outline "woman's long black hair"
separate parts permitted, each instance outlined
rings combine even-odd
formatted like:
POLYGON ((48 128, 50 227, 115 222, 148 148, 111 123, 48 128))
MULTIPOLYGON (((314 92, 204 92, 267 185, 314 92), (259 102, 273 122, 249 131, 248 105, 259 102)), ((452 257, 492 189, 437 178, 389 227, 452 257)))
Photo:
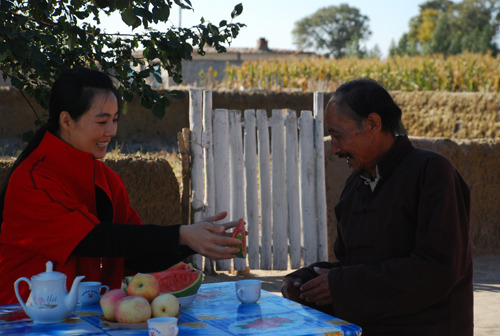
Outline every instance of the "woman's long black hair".
POLYGON ((76 68, 65 72, 56 80, 52 88, 49 106, 49 117, 46 123, 40 128, 36 132, 25 148, 15 161, 4 183, 0 193, 0 229, 3 221, 4 202, 7 188, 10 177, 14 171, 40 144, 47 131, 57 136, 59 133, 59 117, 61 112, 67 111, 73 120, 77 121, 85 112, 89 110, 92 104, 94 96, 101 90, 110 91, 115 95, 120 107, 120 99, 119 94, 111 78, 105 74, 96 70, 85 68, 76 68))

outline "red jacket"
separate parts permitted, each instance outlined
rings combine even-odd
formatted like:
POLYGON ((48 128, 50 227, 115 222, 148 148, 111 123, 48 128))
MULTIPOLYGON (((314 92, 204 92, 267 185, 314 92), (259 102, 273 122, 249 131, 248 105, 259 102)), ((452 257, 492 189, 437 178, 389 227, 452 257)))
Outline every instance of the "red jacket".
MULTIPOLYGON (((76 275, 85 275, 85 281, 99 281, 113 288, 119 288, 124 274, 124 260, 120 258, 98 258, 78 257, 71 255, 72 251, 89 232, 100 222, 97 217, 95 195, 96 185, 106 192, 113 205, 113 222, 124 224, 142 224, 137 212, 130 207, 128 195, 121 178, 101 161, 95 160, 91 154, 77 150, 52 134, 47 132, 39 146, 18 167, 11 176, 6 193, 2 227, 0 235, 0 304, 15 303, 17 299, 14 294, 13 283, 20 277, 30 277, 45 271, 45 263, 50 260, 54 263, 54 270, 67 274, 67 288, 71 285, 76 275)), ((27 286, 20 286, 21 295, 26 299, 29 293, 27 286)))

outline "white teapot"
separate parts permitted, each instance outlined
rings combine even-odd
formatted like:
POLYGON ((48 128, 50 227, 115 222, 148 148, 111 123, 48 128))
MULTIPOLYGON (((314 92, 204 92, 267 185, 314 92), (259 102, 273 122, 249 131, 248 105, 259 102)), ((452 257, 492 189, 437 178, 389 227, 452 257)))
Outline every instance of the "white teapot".
POLYGON ((16 280, 14 284, 15 293, 22 307, 27 315, 32 319, 34 323, 42 324, 57 323, 62 322, 66 319, 67 315, 75 309, 77 302, 77 295, 79 283, 86 276, 77 276, 72 285, 70 292, 68 293, 66 287, 66 275, 62 273, 53 271, 53 263, 49 260, 46 264, 46 272, 41 273, 33 276, 30 281, 27 277, 22 277, 16 280), (21 281, 27 282, 31 291, 30 295, 26 303, 22 299, 19 293, 18 286, 21 281))

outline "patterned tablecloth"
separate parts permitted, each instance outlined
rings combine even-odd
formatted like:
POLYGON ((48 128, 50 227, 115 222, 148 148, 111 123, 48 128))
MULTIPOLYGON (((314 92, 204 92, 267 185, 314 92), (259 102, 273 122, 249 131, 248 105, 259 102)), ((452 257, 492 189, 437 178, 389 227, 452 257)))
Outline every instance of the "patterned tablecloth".
MULTIPOLYGON (((202 284, 195 301, 181 311, 178 324, 180 336, 187 335, 219 336, 230 335, 271 335, 275 336, 284 335, 288 336, 299 335, 342 335, 346 336, 361 335, 361 328, 353 324, 283 298, 263 290, 261 299, 255 304, 240 304, 236 297, 234 282, 202 284)), ((83 336, 118 335, 148 336, 147 326, 143 329, 116 329, 104 324, 101 320, 102 315, 99 304, 90 306, 77 306, 77 310, 63 323, 44 325, 33 324, 31 320, 24 314, 19 305, 8 305, 0 306, 0 335, 79 335, 83 336)))

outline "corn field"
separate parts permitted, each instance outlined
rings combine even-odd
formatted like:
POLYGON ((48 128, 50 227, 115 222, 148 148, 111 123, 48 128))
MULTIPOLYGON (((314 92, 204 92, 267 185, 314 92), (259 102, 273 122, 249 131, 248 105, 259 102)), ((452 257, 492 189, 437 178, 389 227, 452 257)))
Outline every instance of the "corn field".
POLYGON ((318 57, 313 57, 301 60, 297 59, 286 59, 246 61, 240 66, 227 66, 226 71, 226 76, 221 86, 234 89, 262 89, 278 91, 289 90, 312 91, 333 91, 341 84, 356 78, 367 77, 376 80, 389 90, 412 91, 480 92, 500 92, 500 57, 494 57, 490 55, 470 54, 460 54, 462 55, 444 57, 439 55, 410 57, 411 56, 400 56, 389 58, 385 60, 349 58, 337 59, 329 59, 318 57))

